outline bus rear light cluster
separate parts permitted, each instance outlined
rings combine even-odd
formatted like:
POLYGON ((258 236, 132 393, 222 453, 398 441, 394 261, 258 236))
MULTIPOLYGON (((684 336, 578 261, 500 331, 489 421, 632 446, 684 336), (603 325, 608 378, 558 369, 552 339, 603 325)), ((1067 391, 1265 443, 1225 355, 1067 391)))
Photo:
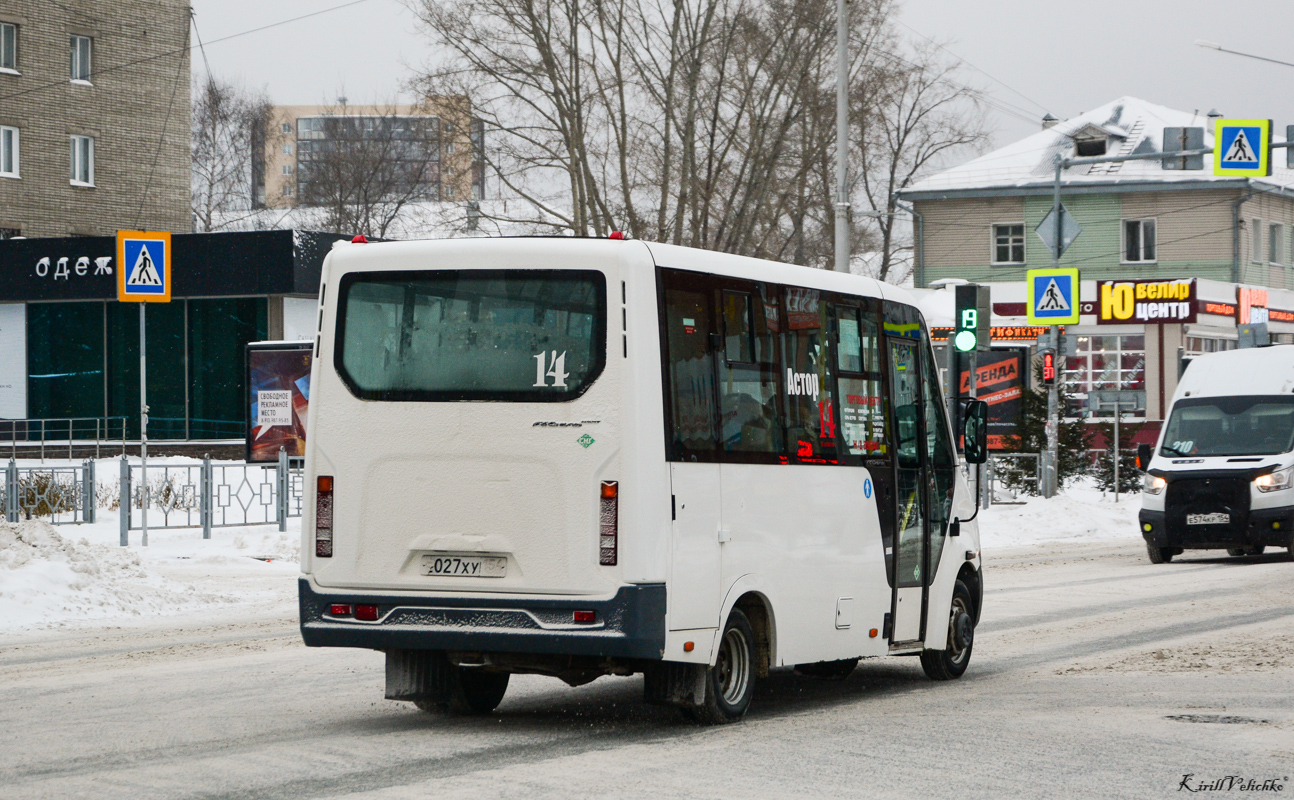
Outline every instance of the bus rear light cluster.
POLYGON ((355 608, 355 619, 363 621, 376 621, 379 616, 378 606, 374 605, 357 605, 355 608))
POLYGON ((352 607, 348 604, 331 604, 329 612, 331 616, 350 616, 352 613, 352 607))
POLYGON ((618 562, 618 481, 602 481, 600 493, 599 526, 599 540, 600 566, 615 566, 618 562))
POLYGON ((317 488, 315 522, 315 531, 316 557, 332 557, 333 553, 333 478, 329 476, 317 476, 317 488))
POLYGON ((572 612, 573 623, 590 624, 596 622, 596 612, 592 610, 576 610, 572 612))

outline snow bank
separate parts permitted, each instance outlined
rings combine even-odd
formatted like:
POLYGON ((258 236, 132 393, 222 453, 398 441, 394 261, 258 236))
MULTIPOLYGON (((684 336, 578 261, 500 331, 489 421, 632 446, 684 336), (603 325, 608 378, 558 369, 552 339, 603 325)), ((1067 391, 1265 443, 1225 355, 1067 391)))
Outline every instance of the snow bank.
POLYGON ((1051 499, 1021 496, 1024 505, 996 504, 980 512, 979 520, 982 547, 1011 547, 1051 541, 1092 541, 1118 539, 1139 539, 1137 514, 1140 508, 1140 495, 1124 493, 1116 504, 1112 493, 1104 493, 1095 487, 1090 479, 1081 479, 1051 499))
POLYGON ((0 522, 0 624, 6 629, 59 627, 74 621, 169 614, 232 601, 233 597, 216 592, 200 591, 193 586, 167 579, 148 567, 136 550, 67 539, 47 522, 37 520, 15 523, 0 522))

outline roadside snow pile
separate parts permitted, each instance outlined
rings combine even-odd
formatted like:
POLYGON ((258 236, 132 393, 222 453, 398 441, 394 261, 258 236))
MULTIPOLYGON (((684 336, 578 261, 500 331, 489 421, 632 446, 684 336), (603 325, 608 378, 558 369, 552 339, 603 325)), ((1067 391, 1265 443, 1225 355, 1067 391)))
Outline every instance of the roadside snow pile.
POLYGON ((1023 496, 1024 505, 996 504, 980 512, 981 544, 986 547, 1011 547, 1047 541, 1089 541, 1117 539, 1139 539, 1137 514, 1140 507, 1140 494, 1122 494, 1117 504, 1112 493, 1102 493, 1090 479, 1082 478, 1051 499, 1023 496))
POLYGON ((72 621, 168 614, 200 607, 231 602, 234 597, 197 591, 194 587, 166 579, 143 564, 138 554, 130 549, 66 539, 45 521, 27 521, 15 524, 0 522, 0 628, 7 629, 60 627, 72 621))

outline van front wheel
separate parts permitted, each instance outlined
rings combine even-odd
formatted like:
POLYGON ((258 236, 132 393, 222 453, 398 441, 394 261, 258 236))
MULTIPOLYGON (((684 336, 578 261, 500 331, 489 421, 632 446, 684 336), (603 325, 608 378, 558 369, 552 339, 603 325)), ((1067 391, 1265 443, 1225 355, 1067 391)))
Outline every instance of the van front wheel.
POLYGON ((968 667, 973 646, 974 630, 974 618, 971 612, 973 605, 969 588, 959 579, 955 584, 951 605, 946 648, 941 650, 927 649, 921 653, 920 660, 926 675, 933 680, 950 680, 960 677, 968 667))
POLYGON ((736 722, 745 716, 753 696, 756 666, 755 636, 748 619, 742 611, 734 609, 728 618, 720 643, 716 664, 706 672, 704 704, 687 709, 698 723, 709 725, 736 722))

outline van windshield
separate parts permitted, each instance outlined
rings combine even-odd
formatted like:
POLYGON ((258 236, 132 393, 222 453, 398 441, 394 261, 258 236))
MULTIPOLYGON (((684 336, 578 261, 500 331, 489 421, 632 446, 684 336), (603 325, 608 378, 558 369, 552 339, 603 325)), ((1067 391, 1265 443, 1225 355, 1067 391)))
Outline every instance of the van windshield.
POLYGON ((399 401, 440 400, 561 401, 580 396, 596 378, 605 364, 606 296, 605 277, 598 271, 566 270, 445 270, 417 272, 350 273, 342 278, 339 295, 335 366, 351 392, 362 399, 399 401))
POLYGON ((1166 457, 1267 455, 1284 453, 1294 449, 1294 397, 1280 396, 1231 396, 1180 400, 1174 405, 1159 452, 1166 457))

